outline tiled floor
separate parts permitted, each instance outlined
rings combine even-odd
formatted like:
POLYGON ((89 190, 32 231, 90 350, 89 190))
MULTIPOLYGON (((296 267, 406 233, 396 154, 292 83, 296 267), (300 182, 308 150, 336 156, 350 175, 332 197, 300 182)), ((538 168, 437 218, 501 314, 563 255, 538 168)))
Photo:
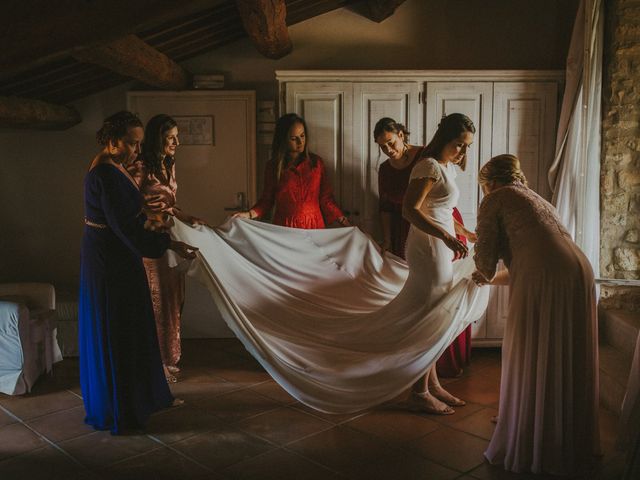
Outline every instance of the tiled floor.
MULTIPOLYGON (((319 413, 298 403, 276 384, 244 350, 237 340, 184 340, 181 380, 171 387, 175 395, 185 400, 184 406, 163 411, 152 417, 145 434, 115 437, 105 432, 97 432, 84 425, 76 359, 67 359, 57 365, 52 376, 42 379, 31 394, 21 397, 0 396, 0 480, 117 478, 122 479, 304 479, 414 479, 517 480, 544 477, 509 474, 484 462, 482 454, 494 429, 490 419, 497 412, 500 365, 499 350, 474 349, 471 365, 462 377, 445 381, 450 391, 469 402, 452 416, 423 415, 411 413, 402 408, 401 401, 352 415, 330 415, 319 413)), ((601 426, 604 454, 599 466, 588 478, 605 480, 618 478, 623 467, 623 457, 613 449, 617 418, 602 409, 601 426)))

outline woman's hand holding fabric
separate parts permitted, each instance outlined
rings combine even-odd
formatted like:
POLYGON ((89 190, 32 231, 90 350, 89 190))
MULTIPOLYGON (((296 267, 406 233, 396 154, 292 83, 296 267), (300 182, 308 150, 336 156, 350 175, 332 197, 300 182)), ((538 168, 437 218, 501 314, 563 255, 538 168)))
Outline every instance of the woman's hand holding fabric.
POLYGON ((443 239, 443 240, 447 247, 451 249, 454 253, 454 260, 465 258, 468 254, 468 249, 465 244, 453 236, 447 234, 443 239))

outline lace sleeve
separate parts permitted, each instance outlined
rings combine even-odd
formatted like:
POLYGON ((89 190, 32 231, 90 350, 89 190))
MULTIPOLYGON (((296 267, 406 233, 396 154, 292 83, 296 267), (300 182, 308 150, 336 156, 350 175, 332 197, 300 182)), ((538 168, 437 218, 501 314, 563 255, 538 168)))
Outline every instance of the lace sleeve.
POLYGON ((480 206, 476 230, 479 241, 475 244, 475 249, 474 260, 477 268, 489 281, 496 275, 497 263, 501 255, 501 226, 502 220, 500 212, 500 208, 501 204, 499 196, 490 194, 484 198, 480 206))
POLYGON ((423 158, 415 164, 411 172, 410 180, 424 178, 428 178, 432 179, 437 182, 441 179, 441 169, 436 159, 430 158, 423 158))

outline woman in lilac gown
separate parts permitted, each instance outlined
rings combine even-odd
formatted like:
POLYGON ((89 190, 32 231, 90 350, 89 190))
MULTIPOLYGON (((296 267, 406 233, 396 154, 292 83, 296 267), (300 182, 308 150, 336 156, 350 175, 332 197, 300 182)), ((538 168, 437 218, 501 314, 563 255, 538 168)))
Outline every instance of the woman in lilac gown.
POLYGON ((167 234, 148 231, 144 227, 146 217, 141 211, 141 196, 136 184, 125 168, 139 153, 143 134, 142 123, 133 113, 122 111, 106 119, 96 136, 104 148, 94 159, 85 178, 85 224, 82 242, 79 306, 79 341, 81 389, 86 413, 85 422, 95 428, 117 434, 143 427, 150 414, 175 403, 163 374, 150 295, 142 260, 143 256, 160 257, 169 247, 185 258, 194 257, 193 249, 184 243, 172 241, 167 234))
POLYGON ((508 284, 510 288, 508 316, 502 350, 502 369, 500 389, 499 414, 495 431, 485 454, 490 463, 503 465, 506 470, 522 473, 527 472, 563 475, 580 473, 599 452, 598 408, 598 341, 594 276, 589 262, 562 225, 553 207, 528 187, 517 157, 506 154, 492 158, 480 171, 479 180, 486 195, 481 204, 478 217, 476 253, 474 257, 477 268, 474 279, 477 283, 508 284), (508 269, 496 274, 497 259, 503 259, 508 269))

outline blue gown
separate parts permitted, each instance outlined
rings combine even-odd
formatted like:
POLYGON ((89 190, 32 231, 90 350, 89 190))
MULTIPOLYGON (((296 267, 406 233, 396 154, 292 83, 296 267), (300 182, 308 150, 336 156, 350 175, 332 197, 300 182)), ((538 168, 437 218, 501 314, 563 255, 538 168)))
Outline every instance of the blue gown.
POLYGON ((85 176, 85 225, 82 243, 79 306, 79 333, 80 379, 86 414, 85 422, 100 430, 111 430, 111 434, 120 434, 125 430, 142 428, 151 413, 171 405, 173 399, 165 379, 160 355, 150 294, 142 257, 158 258, 167 250, 170 240, 168 234, 151 232, 143 228, 146 217, 141 211, 141 194, 128 177, 112 164, 99 164, 85 176))

